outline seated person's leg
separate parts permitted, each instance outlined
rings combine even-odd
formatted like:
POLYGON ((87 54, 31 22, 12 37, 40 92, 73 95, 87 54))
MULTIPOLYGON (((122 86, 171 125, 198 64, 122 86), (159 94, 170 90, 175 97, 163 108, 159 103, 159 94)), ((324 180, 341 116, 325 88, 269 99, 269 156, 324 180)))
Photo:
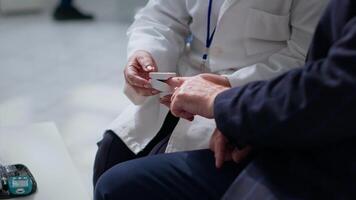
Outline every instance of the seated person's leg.
POLYGON ((183 152, 168 154, 163 154, 137 159, 119 164, 110 169, 101 176, 95 188, 95 200, 137 199, 152 199, 156 200, 163 199, 220 199, 243 167, 243 165, 238 165, 232 162, 226 162, 222 169, 216 169, 214 157, 210 150, 198 150, 200 151, 183 152))
POLYGON ((166 118, 161 128, 157 134, 147 145, 144 149, 137 154, 134 154, 118 136, 112 131, 107 131, 104 135, 103 139, 98 143, 99 148, 96 155, 94 166, 94 174, 93 178, 94 186, 101 175, 106 171, 112 167, 119 163, 138 158, 145 156, 150 155, 161 153, 160 150, 165 150, 157 147, 163 147, 164 142, 168 143, 168 140, 177 123, 178 123, 179 118, 174 117, 171 113, 168 113, 166 118))
POLYGON ((107 131, 104 135, 103 139, 98 143, 98 148, 99 146, 96 156, 94 166, 94 171, 93 180, 94 186, 101 175, 106 171, 117 164, 123 162, 137 158, 137 157, 125 144, 115 133, 111 131, 107 131))

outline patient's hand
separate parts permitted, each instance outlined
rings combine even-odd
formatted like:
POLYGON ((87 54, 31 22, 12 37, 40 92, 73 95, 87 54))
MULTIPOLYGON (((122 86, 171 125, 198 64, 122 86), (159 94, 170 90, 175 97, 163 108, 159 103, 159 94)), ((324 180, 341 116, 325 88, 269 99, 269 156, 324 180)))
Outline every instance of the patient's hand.
POLYGON ((242 160, 246 158, 251 150, 251 147, 249 146, 241 150, 239 150, 235 147, 229 144, 229 142, 225 136, 217 129, 216 128, 210 140, 210 149, 214 152, 215 160, 215 164, 217 168, 221 168, 222 167, 224 162, 226 161, 230 161, 232 160, 237 163, 241 162, 242 160))
POLYGON ((160 92, 152 88, 149 82, 149 73, 151 72, 155 72, 157 71, 157 67, 155 62, 150 53, 149 53, 145 51, 136 51, 129 59, 127 64, 124 70, 124 74, 127 85, 128 84, 139 94, 143 96, 150 96, 155 95, 159 93, 160 92))
POLYGON ((166 102, 161 100, 161 102, 168 106, 169 105, 173 115, 184 118, 189 120, 193 119, 194 115, 199 115, 203 117, 209 118, 213 118, 213 104, 216 96, 223 91, 228 89, 231 87, 229 82, 227 78, 219 75, 211 74, 201 74, 196 76, 190 77, 175 77, 170 79, 165 82, 175 89, 176 87, 175 91, 171 97, 170 102, 166 102))

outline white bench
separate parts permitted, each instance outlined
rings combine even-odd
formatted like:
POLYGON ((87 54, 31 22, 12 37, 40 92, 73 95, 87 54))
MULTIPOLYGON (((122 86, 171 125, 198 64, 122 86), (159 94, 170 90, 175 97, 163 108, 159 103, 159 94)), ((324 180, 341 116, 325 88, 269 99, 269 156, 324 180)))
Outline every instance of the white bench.
POLYGON ((38 185, 38 192, 31 196, 22 199, 25 200, 85 200, 90 199, 89 191, 83 187, 82 183, 76 168, 75 168, 63 142, 61 137, 53 123, 42 123, 33 125, 18 127, 0 127, 0 162, 3 164, 15 164, 19 163, 24 164, 29 168, 36 180, 38 185))

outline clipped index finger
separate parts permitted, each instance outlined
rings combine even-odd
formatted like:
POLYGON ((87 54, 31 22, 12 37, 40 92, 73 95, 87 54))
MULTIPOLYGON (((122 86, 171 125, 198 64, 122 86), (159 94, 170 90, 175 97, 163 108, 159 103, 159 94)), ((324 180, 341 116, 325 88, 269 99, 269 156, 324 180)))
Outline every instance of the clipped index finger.
POLYGON ((172 87, 173 88, 179 87, 188 79, 185 77, 173 77, 169 79, 164 82, 166 83, 172 87))

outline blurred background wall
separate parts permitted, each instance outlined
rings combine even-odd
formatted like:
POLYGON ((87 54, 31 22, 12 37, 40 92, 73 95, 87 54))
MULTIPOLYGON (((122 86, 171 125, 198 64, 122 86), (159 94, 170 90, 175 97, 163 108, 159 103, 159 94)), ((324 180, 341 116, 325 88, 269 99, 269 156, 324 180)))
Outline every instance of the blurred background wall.
MULTIPOLYGON (((109 18, 118 20, 122 22, 131 22, 133 18, 135 11, 146 4, 147 0, 115 0, 117 1, 109 0, 100 1, 90 0, 77 0, 76 4, 85 9, 91 10, 95 11, 96 15, 101 19, 109 18)), ((59 2, 55 0, 0 0, 0 12, 3 16, 6 15, 18 15, 31 13, 38 12, 50 12, 53 7, 59 2)))
POLYGON ((74 3, 81 9, 95 15, 95 20, 88 22, 77 21, 61 22, 54 21, 52 17, 53 11, 58 1, 53 0, 0 0, 1 11, 0 16, 0 126, 15 126, 25 124, 50 121, 55 123, 63 139, 86 188, 91 195, 92 189, 91 180, 93 163, 96 150, 96 142, 100 139, 108 124, 130 104, 123 94, 122 90, 124 81, 122 72, 126 62, 126 31, 132 21, 135 12, 147 2, 143 0, 79 0, 74 3))

